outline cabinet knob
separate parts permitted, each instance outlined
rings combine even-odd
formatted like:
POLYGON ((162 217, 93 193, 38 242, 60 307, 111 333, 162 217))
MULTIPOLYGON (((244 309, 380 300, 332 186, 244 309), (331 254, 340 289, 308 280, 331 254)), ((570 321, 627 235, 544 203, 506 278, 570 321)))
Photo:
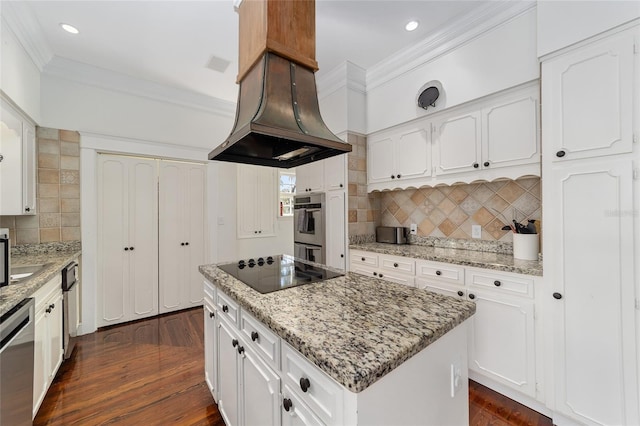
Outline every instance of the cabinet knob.
POLYGON ((397 268, 399 266, 398 263, 394 263, 393 266, 397 268))
POLYGON ((31 208, 30 210, 30 207, 25 207, 25 211, 28 212, 30 212, 31 208))
POLYGON ((377 272, 373 272, 374 277, 375 276, 378 276, 377 272))
POLYGON ((341 184, 340 182, 339 187, 342 188, 343 186, 342 182, 341 184))
POLYGON ((395 175, 391 175, 391 179, 395 179, 395 175))
POLYGON ((398 179, 401 178, 401 174, 397 174, 397 176, 396 176, 398 179))
POLYGON ((188 246, 189 244, 189 242, 185 242, 185 245, 188 246))
POLYGON ((464 297, 464 292, 460 290, 457 292, 458 296, 462 297, 463 295, 464 297))
POLYGON ((554 298, 558 300, 562 299, 563 295, 557 292, 554 292, 553 295, 554 298))
POLYGON ((128 251, 129 249, 130 248, 126 247, 125 246, 124 251, 128 251))
POLYGON ((55 303, 54 305, 53 303, 49 305, 49 308, 53 310, 55 307, 55 303))
POLYGON ((501 282, 499 280, 495 280, 494 283, 494 285, 498 287, 501 286, 501 282))
POLYGON ((344 254, 341 254, 340 257, 343 258, 344 258, 344 254))
POLYGON ((244 351, 244 347, 242 346, 238 346, 237 350, 238 354, 240 354, 241 355, 244 351))
POLYGON ((303 392, 307 392, 310 386, 310 380, 307 378, 303 378, 300 378, 300 388, 301 388, 303 392))
POLYGON ((130 249, 128 250, 133 251, 134 249, 134 247, 132 246, 128 248, 130 249))
POLYGON ((258 340, 259 336, 259 335, 256 331, 252 331, 251 334, 251 338, 253 342, 254 340, 254 342, 258 340))
POLYGON ((254 231, 254 234, 257 234, 258 232, 259 231, 254 231))
POLYGON ((214 318, 215 317, 215 313, 214 312, 210 312, 209 315, 210 318, 214 318))
POLYGON ((565 156, 566 154, 567 153, 563 150, 561 150, 556 153, 557 158, 558 157, 561 158, 565 156))
POLYGON ((46 313, 51 313, 52 309, 48 307, 48 308, 45 309, 46 313))
POLYGON ((437 273, 435 274, 439 276, 442 275, 442 272, 439 270, 438 270, 434 273, 437 273))
POLYGON ((365 261, 365 257, 363 257, 360 259, 364 262, 365 261))
POLYGON ((233 339, 232 342, 232 346, 235 347, 237 346, 239 342, 238 341, 237 339, 233 339))
POLYGON ((483 163, 484 167, 488 167, 490 166, 490 162, 486 161, 483 163))
POLYGON ((258 231, 259 235, 262 231, 260 230, 258 231))
POLYGON ((283 401, 283 407, 287 413, 291 409, 293 405, 291 399, 287 398, 284 398, 283 401))
POLYGON ((181 246, 184 246, 186 244, 183 242, 182 241, 181 246))
POLYGON ((381 274, 380 272, 379 277, 382 278, 383 276, 382 272, 381 274))
POLYGON ((469 298, 473 300, 474 298, 475 300, 475 295, 473 294, 469 294, 469 298))
POLYGON ((473 167, 477 169, 478 167, 479 169, 479 164, 477 163, 473 163, 473 167))
POLYGON ((1 153, 0 155, 0 162, 2 162, 4 158, 4 157, 1 153))
POLYGON ((223 312, 227 313, 228 311, 228 307, 227 305, 223 305, 222 309, 223 311, 223 312))

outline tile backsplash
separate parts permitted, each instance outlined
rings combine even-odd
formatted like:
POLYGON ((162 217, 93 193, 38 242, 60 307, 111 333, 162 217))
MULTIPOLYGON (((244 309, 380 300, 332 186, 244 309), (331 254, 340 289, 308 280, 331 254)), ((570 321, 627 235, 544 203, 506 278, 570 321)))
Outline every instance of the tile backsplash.
POLYGON ((367 188, 366 149, 366 136, 349 133, 346 140, 352 145, 352 150, 348 155, 348 230, 350 240, 361 238, 367 238, 375 234, 375 228, 379 222, 380 206, 380 197, 378 193, 367 194, 367 188))
POLYGON ((26 216, 0 216, 0 227, 10 228, 10 235, 13 245, 66 241, 80 241, 80 159, 79 142, 80 136, 78 132, 48 128, 37 127, 37 214, 26 216))
POLYGON ((512 219, 526 223, 526 219, 535 219, 538 232, 541 233, 541 185, 539 176, 520 179, 478 183, 384 192, 380 196, 380 225, 385 226, 400 226, 409 227, 412 222, 418 225, 418 236, 429 237, 443 237, 465 239, 472 239, 472 225, 482 225, 482 240, 512 242, 512 232, 500 230, 505 224, 510 224, 512 219))

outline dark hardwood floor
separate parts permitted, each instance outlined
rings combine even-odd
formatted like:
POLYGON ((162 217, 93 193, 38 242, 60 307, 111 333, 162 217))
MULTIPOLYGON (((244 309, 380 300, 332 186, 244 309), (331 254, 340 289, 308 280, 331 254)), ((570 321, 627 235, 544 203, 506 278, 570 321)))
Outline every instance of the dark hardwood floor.
MULTIPOLYGON (((80 337, 73 357, 62 365, 34 421, 34 425, 207 425, 224 426, 223 421, 204 381, 203 336, 203 316, 202 307, 113 327, 80 337)), ((470 425, 552 425, 550 419, 472 381, 469 388, 470 425)))

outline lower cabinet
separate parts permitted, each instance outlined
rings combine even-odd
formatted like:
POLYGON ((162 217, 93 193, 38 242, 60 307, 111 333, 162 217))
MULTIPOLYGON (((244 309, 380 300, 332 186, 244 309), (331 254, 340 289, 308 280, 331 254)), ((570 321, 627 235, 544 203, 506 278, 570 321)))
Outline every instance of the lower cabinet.
POLYGON ((215 306, 213 302, 215 289, 206 282, 205 283, 204 309, 204 331, 206 344, 204 349, 205 357, 205 381, 214 399, 217 400, 217 369, 214 360, 214 354, 217 349, 216 328, 216 317, 215 306))
POLYGON ((62 326, 63 314, 62 301, 61 276, 59 275, 42 287, 34 294, 35 305, 34 372, 33 416, 34 418, 63 360, 63 345, 62 326))
POLYGON ((407 265, 415 264, 415 278, 405 275, 400 275, 405 280, 414 279, 416 287, 448 296, 470 300, 476 303, 476 313, 471 319, 468 336, 468 352, 470 377, 502 393, 512 389, 519 393, 506 395, 511 397, 524 396, 543 403, 544 396, 535 383, 542 380, 542 339, 536 340, 535 298, 534 287, 542 278, 417 259, 403 258, 405 262, 397 262, 394 256, 351 250, 351 272, 368 275, 376 271, 378 277, 395 282, 399 282, 387 270, 396 264, 408 274, 411 270, 407 265))

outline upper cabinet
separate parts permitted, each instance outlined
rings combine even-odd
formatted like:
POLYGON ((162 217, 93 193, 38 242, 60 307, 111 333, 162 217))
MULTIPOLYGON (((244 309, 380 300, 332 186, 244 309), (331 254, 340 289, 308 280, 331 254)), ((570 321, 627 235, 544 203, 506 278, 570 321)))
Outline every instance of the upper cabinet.
POLYGON ((347 154, 342 154, 322 160, 296 167, 296 193, 298 194, 346 189, 346 162, 347 154))
POLYGON ((550 155, 553 161, 560 161, 632 152, 633 139, 633 97, 638 89, 634 87, 634 32, 623 32, 545 61, 542 65, 543 91, 546 112, 545 132, 552 142, 550 151, 545 151, 545 156, 550 155))
POLYGON ((370 135, 367 142, 368 168, 368 191, 425 186, 482 180, 490 181, 499 178, 516 178, 527 175, 540 176, 539 104, 538 83, 532 83, 450 110, 370 135))
POLYGON ((430 128, 419 125, 399 128, 372 135, 368 143, 368 154, 367 159, 369 183, 389 182, 392 186, 401 185, 399 182, 418 178, 431 177, 431 152, 429 142, 430 128))
POLYGON ((267 167, 242 164, 237 166, 237 238, 271 237, 275 235, 275 230, 277 206, 277 169, 267 167))
POLYGON ((36 146, 35 125, 3 99, 1 104, 0 127, 0 215, 20 215, 36 213, 36 146))

